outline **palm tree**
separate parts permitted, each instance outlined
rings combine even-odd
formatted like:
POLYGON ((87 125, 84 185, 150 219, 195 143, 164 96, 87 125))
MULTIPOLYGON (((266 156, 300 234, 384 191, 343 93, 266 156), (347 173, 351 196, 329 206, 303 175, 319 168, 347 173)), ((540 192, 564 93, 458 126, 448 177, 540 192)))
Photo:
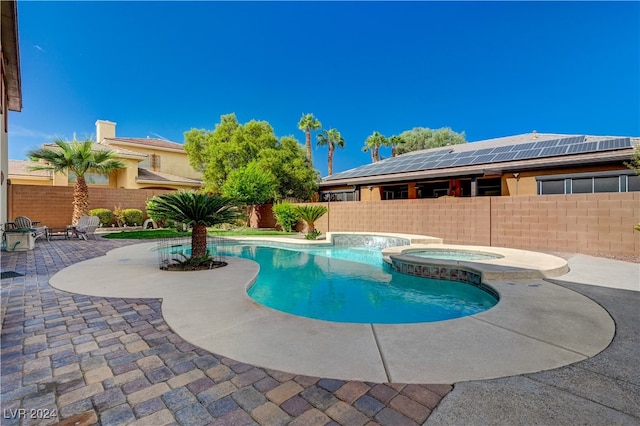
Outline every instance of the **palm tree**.
POLYGON ((321 217, 328 212, 327 207, 320 205, 299 205, 295 207, 295 211, 302 220, 306 222, 307 226, 307 235, 311 235, 315 230, 314 223, 321 217))
POLYGON ((29 151, 28 155, 32 161, 44 161, 29 168, 33 170, 50 170, 67 174, 71 173, 76 176, 73 195, 73 207, 72 224, 76 224, 80 217, 88 215, 89 211, 89 195, 85 175, 90 172, 109 175, 112 171, 126 167, 121 161, 116 160, 116 153, 103 145, 95 144, 90 140, 67 142, 61 139, 54 140, 55 147, 46 145, 38 149, 29 151))
POLYGON ((372 160, 374 163, 379 161, 379 150, 380 146, 387 146, 389 142, 387 138, 383 135, 376 131, 374 131, 365 141, 365 146, 361 149, 365 152, 371 152, 372 160))
POLYGON ((404 139, 402 139, 402 137, 394 135, 390 137, 388 142, 392 149, 392 157, 394 157, 398 155, 398 147, 404 143, 404 139))
POLYGON ((340 132, 337 129, 333 128, 329 130, 325 130, 321 133, 317 135, 317 146, 328 146, 328 176, 332 175, 333 163, 333 158, 335 147, 345 148, 345 142, 343 137, 342 137, 340 132))
POLYGON ((194 190, 179 190, 179 191, 156 196, 147 201, 146 211, 151 217, 168 219, 192 225, 191 250, 191 258, 201 258, 207 255, 207 231, 205 227, 223 223, 229 223, 241 217, 242 213, 229 198, 205 194, 194 190))
POLYGON ((317 130, 321 128, 321 124, 319 120, 315 118, 313 114, 303 114, 298 124, 299 129, 305 132, 306 139, 305 144, 306 142, 307 157, 311 165, 313 165, 312 160, 311 137, 311 130, 317 130))

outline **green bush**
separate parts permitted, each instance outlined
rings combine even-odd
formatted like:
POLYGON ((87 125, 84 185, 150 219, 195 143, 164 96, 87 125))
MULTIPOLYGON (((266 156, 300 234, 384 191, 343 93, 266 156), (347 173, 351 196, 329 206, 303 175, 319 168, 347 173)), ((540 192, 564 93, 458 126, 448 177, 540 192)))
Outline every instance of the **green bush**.
POLYGON ((104 227, 108 226, 110 225, 113 218, 113 214, 110 209, 102 208, 96 208, 98 209, 93 209, 89 212, 91 216, 96 216, 100 218, 100 225, 104 227))
POLYGON ((281 226, 286 232, 292 232, 292 229, 294 229, 298 221, 298 215, 293 204, 289 202, 283 202, 275 204, 272 208, 273 212, 276 218, 277 224, 281 226))
POLYGON ((138 209, 123 209, 121 212, 121 218, 123 223, 128 226, 135 226, 133 225, 141 226, 143 223, 143 212, 138 209))

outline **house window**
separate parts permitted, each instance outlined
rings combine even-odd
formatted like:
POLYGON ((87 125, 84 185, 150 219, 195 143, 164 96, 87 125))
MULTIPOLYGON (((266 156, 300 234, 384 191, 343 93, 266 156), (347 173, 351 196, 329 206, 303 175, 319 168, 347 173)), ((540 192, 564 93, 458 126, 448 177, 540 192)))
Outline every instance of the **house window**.
POLYGON ((565 194, 565 183, 564 179, 560 180, 552 180, 544 181, 540 182, 540 186, 539 193, 543 195, 556 194, 565 194))
POLYGON ((383 187, 383 200, 400 199, 408 199, 408 185, 399 185, 397 186, 387 186, 383 187))
MULTIPOLYGON (((109 185, 109 175, 94 173, 85 173, 84 177, 87 184, 98 185, 109 185)), ((68 179, 68 183, 75 183, 77 179, 76 175, 72 172, 69 172, 68 179)))
POLYGON ((487 179, 477 179, 477 196, 501 196, 501 178, 491 178, 487 179))
POLYGON ((139 167, 141 168, 148 169, 155 171, 160 171, 161 167, 161 156, 158 154, 149 154, 145 160, 139 163, 139 167))
POLYGON ((349 201, 356 201, 355 191, 330 191, 326 192, 320 192, 321 201, 327 202, 328 201, 332 202, 349 201))
POLYGON ((538 183, 538 194, 542 195, 557 194, 605 193, 625 192, 640 191, 640 176, 636 176, 629 172, 596 172, 589 174, 562 175, 537 177, 538 183))
POLYGON ((627 190, 630 192, 636 192, 640 191, 640 176, 636 175, 634 176, 628 176, 627 186, 627 190))

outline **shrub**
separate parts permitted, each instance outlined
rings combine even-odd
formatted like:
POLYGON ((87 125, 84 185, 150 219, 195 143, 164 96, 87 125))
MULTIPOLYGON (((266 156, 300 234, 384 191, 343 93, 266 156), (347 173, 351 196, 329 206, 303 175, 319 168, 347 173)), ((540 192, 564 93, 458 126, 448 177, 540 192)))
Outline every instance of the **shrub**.
POLYGON ((121 214, 122 222, 128 226, 138 225, 142 225, 143 221, 143 214, 141 210, 137 209, 122 209, 121 214))
POLYGON ((272 208, 273 212, 276 218, 277 224, 281 226, 286 232, 291 232, 296 225, 298 221, 298 215, 295 209, 293 204, 289 202, 283 202, 275 204, 272 208))
POLYGON ((327 207, 320 205, 297 205, 294 210, 302 220, 306 222, 307 226, 307 239, 315 239, 319 234, 315 232, 315 222, 321 217, 328 212, 327 207))
POLYGON ((113 213, 109 209, 103 208, 96 208, 98 209, 93 209, 89 212, 91 216, 96 216, 100 218, 100 225, 105 227, 110 225, 111 222, 113 217, 113 213))

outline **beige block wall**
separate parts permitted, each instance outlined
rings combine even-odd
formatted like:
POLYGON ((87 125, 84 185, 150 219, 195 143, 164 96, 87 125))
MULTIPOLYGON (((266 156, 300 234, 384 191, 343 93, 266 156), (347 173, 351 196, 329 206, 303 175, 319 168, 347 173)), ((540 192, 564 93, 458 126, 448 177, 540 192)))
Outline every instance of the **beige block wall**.
MULTIPOLYGON (((65 226, 70 224, 73 210, 72 204, 73 198, 73 186, 61 187, 26 185, 13 185, 9 186, 9 219, 13 220, 16 216, 26 216, 35 221, 40 221, 42 225, 53 227, 65 226)), ((126 208, 136 208, 142 210, 146 218, 145 205, 147 198, 172 191, 162 190, 140 189, 124 189, 89 187, 90 209, 101 208, 106 208, 113 211, 115 206, 126 208)))
POLYGON ((571 252, 589 254, 624 255, 637 255, 640 251, 640 232, 634 230, 634 225, 640 222, 640 192, 630 193, 588 194, 506 197, 489 197, 463 198, 445 197, 433 199, 374 201, 365 203, 349 202, 318 203, 329 207, 330 211, 315 224, 320 231, 359 231, 396 232, 422 234, 443 238, 445 243, 509 247, 549 252, 571 252))

